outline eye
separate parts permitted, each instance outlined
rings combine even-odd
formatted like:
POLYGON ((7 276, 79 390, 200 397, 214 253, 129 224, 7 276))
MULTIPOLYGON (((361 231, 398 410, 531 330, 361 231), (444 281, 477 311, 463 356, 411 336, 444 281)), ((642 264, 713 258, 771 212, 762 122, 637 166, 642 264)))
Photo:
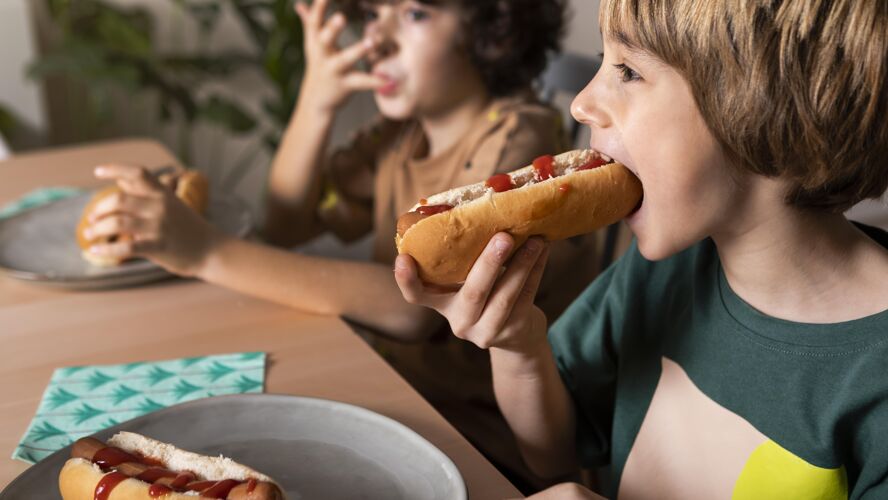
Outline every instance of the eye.
POLYGON ((366 23, 372 22, 377 20, 379 16, 377 10, 376 5, 368 2, 361 2, 359 6, 359 10, 363 20, 366 23))
POLYGON ((621 63, 612 65, 621 73, 621 80, 624 82, 628 82, 641 80, 640 75, 634 70, 626 65, 621 63))
POLYGON ((430 15, 428 11, 424 9, 416 7, 408 7, 405 11, 405 15, 407 19, 413 22, 419 22, 427 19, 430 15))

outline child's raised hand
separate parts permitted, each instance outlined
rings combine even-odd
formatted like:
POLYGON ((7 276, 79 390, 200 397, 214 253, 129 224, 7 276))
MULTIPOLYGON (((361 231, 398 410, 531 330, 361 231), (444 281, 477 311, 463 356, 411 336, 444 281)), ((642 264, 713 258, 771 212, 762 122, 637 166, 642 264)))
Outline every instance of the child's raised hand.
POLYGON ((188 276, 195 275, 217 237, 217 231, 198 214, 177 197, 173 191, 162 184, 144 168, 128 165, 113 164, 100 166, 94 171, 97 178, 115 180, 121 191, 100 201, 89 216, 90 225, 86 229, 86 238, 110 237, 124 234, 130 236, 111 243, 94 245, 89 251, 98 255, 123 259, 136 256, 148 258, 173 273, 188 276))
POLYGON ((357 91, 372 90, 385 84, 385 80, 379 77, 356 69, 355 65, 373 49, 373 40, 366 38, 341 50, 337 44, 337 39, 346 26, 346 17, 340 12, 335 13, 328 19, 323 19, 330 0, 315 0, 310 6, 300 2, 296 2, 295 9, 302 21, 304 34, 304 46, 307 62, 306 74, 302 84, 300 105, 308 105, 324 113, 332 113, 343 103, 350 94, 357 91))
POLYGON ((548 254, 548 247, 542 239, 532 238, 515 253, 505 271, 501 270, 514 244, 512 237, 502 232, 493 237, 471 270, 464 284, 457 290, 441 290, 423 284, 418 277, 415 262, 410 256, 399 255, 395 264, 395 278, 407 302, 433 308, 447 318, 455 335, 471 342, 484 349, 494 347, 519 353, 535 353, 546 340, 546 317, 533 303, 543 272, 548 254))

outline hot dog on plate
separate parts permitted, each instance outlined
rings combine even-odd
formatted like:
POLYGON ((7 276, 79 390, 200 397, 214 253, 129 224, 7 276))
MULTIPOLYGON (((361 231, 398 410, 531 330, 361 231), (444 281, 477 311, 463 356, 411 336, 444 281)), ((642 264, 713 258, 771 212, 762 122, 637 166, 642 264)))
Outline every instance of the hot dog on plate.
POLYGON ((183 450, 135 433, 119 432, 105 443, 94 438, 82 438, 72 445, 72 457, 66 462, 59 475, 59 489, 64 500, 153 500, 159 498, 166 500, 195 500, 199 498, 223 498, 235 500, 279 500, 284 498, 282 490, 271 478, 250 468, 223 457, 211 457, 183 450))
MULTIPOLYGON (((160 182, 175 192, 176 196, 191 208, 202 215, 206 210, 208 199, 209 183, 204 175, 195 171, 187 170, 181 173, 164 175, 159 178, 160 182)), ((120 260, 114 257, 101 256, 89 252, 89 248, 95 244, 112 242, 113 238, 97 238, 89 239, 85 237, 84 231, 90 224, 89 217, 99 202, 122 191, 117 185, 111 185, 97 192, 90 200, 84 209, 79 220, 76 230, 76 236, 83 258, 95 265, 106 267, 120 264, 120 260)), ((116 238, 129 238, 129 235, 121 235, 116 238)))
POLYGON ((558 155, 537 158, 532 165, 506 174, 495 175, 486 181, 445 191, 422 200, 399 219, 395 240, 399 254, 408 254, 416 260, 420 278, 427 283, 449 285, 464 281, 473 264, 494 234, 504 231, 512 235, 518 247, 531 236, 540 236, 551 242, 590 232, 620 220, 638 206, 642 196, 641 182, 622 164, 608 160, 592 150, 575 150, 558 155))

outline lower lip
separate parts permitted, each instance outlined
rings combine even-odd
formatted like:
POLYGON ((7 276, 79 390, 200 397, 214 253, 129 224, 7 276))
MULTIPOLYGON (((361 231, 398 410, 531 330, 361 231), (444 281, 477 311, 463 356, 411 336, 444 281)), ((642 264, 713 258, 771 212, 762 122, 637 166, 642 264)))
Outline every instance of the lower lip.
POLYGON ((385 96, 391 96, 396 94, 399 86, 398 82, 394 81, 391 81, 376 89, 375 92, 380 95, 385 96))

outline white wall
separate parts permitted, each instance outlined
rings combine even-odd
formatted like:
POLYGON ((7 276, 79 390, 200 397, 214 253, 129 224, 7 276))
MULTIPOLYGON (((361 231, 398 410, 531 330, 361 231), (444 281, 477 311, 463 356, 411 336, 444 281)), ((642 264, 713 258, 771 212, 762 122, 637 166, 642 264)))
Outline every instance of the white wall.
POLYGON ((570 0, 569 4, 570 14, 570 20, 564 44, 565 50, 591 56, 599 54, 602 50, 602 44, 598 20, 598 13, 600 0, 570 0))
POLYGON ((0 78, 0 104, 11 111, 29 128, 45 129, 46 121, 39 87, 25 77, 24 68, 35 56, 35 38, 32 31, 32 23, 27 0, 0 0, 0 67, 2 71, 0 78))

